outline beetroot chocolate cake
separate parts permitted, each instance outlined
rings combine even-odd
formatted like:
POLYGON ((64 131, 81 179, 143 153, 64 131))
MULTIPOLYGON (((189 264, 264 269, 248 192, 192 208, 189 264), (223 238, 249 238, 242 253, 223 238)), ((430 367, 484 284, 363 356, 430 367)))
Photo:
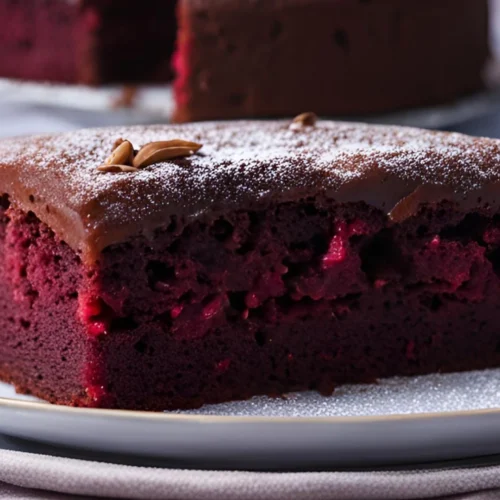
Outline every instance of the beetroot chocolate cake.
POLYGON ((135 83, 170 80, 172 65, 177 76, 174 83, 177 121, 264 116, 285 116, 313 108, 322 115, 366 113, 445 102, 481 88, 483 71, 488 57, 488 0, 178 0, 120 0, 0 0, 0 76, 30 79, 97 84, 104 83, 135 83), (176 36, 177 50, 172 58, 176 36))
POLYGON ((329 395, 339 383, 371 382, 381 377, 500 366, 500 141, 412 129, 318 121, 306 114, 293 122, 227 122, 172 126, 84 130, 62 135, 0 141, 1 236, 0 241, 0 377, 20 390, 59 404, 156 410, 191 407, 261 394, 278 395, 291 391, 313 389, 329 395))
POLYGON ((285 116, 312 108, 322 115, 356 114, 385 111, 391 109, 435 104, 451 100, 482 87, 481 77, 488 55, 488 6, 486 0, 283 0, 232 1, 180 0, 178 50, 173 62, 178 75, 175 84, 177 108, 176 121, 189 121, 224 118, 285 116))
POLYGON ((0 0, 0 76, 13 78, 70 83, 97 84, 119 82, 129 83, 166 81, 172 76, 170 55, 173 50, 176 35, 175 0, 149 0, 145 3, 133 0, 0 0))

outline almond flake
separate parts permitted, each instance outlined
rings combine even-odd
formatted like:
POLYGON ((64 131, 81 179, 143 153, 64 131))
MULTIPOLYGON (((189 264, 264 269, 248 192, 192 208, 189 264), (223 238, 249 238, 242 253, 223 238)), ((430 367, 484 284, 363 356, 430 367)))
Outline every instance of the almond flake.
POLYGON ((113 151, 124 142, 125 142, 125 139, 121 138, 118 138, 114 143, 112 151, 113 151))
POLYGON ((141 168, 160 162, 183 157, 191 156, 203 146, 197 143, 177 139, 169 141, 161 141, 149 143, 142 147, 134 158, 133 163, 134 167, 141 168))
POLYGON ((296 116, 289 126, 290 130, 300 130, 306 127, 314 127, 317 121, 317 114, 310 112, 306 112, 296 116))
POLYGON ((133 163, 134 150, 132 145, 129 141, 125 140, 118 145, 114 150, 112 154, 105 160, 105 165, 129 165, 133 163))
POLYGON ((98 167, 97 170, 103 172, 110 172, 114 173, 123 172, 137 172, 138 168, 133 167, 133 166, 117 164, 105 164, 98 167))

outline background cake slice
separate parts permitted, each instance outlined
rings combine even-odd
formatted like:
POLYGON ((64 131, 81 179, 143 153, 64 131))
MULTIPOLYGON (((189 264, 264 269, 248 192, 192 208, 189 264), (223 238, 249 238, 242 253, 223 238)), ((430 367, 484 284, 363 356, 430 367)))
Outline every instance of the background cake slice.
POLYGON ((233 1, 179 0, 179 31, 174 66, 177 74, 175 85, 177 108, 175 116, 176 121, 191 121, 248 117, 279 117, 292 115, 304 109, 312 109, 324 116, 376 113, 401 108, 431 105, 450 101, 481 88, 483 84, 482 77, 489 54, 488 2, 484 0, 395 0, 373 1, 345 0, 287 0, 233 1))
POLYGON ((119 83, 128 84, 168 82, 175 72, 176 121, 255 117, 287 116, 312 108, 324 116, 376 113, 401 108, 449 102, 483 87, 483 75, 489 54, 488 0, 399 0, 369 1, 347 0, 148 0, 74 0, 0 0, 0 54, 0 77, 70 83, 99 84, 119 83))
POLYGON ((157 410, 192 407, 262 394, 279 395, 289 391, 314 389, 329 395, 338 383, 375 381, 378 377, 485 368, 500 365, 497 319, 500 308, 500 219, 499 215, 500 141, 412 129, 327 122, 305 115, 295 121, 239 122, 85 130, 59 135, 0 141, 0 186, 2 212, 0 238, 0 377, 19 389, 60 404, 157 410), (117 144, 129 140, 136 149, 161 140, 161 155, 150 165, 126 172, 98 171, 117 144))
POLYGON ((0 34, 0 77, 56 82, 92 84, 162 82, 168 81, 172 76, 170 60, 176 37, 175 0, 149 0, 145 3, 134 0, 24 0, 20 1, 0 0, 0 19, 2 23, 0 34))

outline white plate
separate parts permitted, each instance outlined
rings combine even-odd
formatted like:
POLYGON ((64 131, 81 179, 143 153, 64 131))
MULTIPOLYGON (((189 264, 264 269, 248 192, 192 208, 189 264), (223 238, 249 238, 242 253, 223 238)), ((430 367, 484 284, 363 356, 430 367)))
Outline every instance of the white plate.
POLYGON ((310 393, 290 395, 287 399, 255 398, 251 401, 211 406, 192 412, 158 413, 70 408, 52 405, 16 395, 10 386, 0 383, 0 431, 10 436, 37 441, 41 443, 101 452, 166 460, 176 466, 198 465, 252 469, 287 469, 392 466, 464 459, 500 454, 500 370, 386 380, 377 385, 341 387, 330 399, 310 393))

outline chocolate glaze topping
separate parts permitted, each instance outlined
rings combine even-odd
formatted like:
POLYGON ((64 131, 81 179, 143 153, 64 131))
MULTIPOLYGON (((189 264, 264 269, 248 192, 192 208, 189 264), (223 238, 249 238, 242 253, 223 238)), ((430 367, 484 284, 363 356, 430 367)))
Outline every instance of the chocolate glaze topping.
POLYGON ((167 226, 173 214, 188 221, 236 209, 262 208, 273 202, 289 201, 316 195, 330 197, 341 202, 363 201, 384 211, 396 222, 410 217, 421 204, 449 200, 464 209, 496 210, 500 197, 500 141, 406 128, 320 121, 315 126, 291 131, 289 121, 227 122, 84 130, 60 135, 0 140, 0 191, 8 194, 12 203, 24 210, 31 210, 90 264, 104 248, 139 233, 149 234, 156 228, 167 226), (197 155, 152 165, 134 173, 102 173, 96 169, 109 155, 118 138, 130 140, 136 148, 150 142, 177 138, 202 143, 203 147, 197 155))

